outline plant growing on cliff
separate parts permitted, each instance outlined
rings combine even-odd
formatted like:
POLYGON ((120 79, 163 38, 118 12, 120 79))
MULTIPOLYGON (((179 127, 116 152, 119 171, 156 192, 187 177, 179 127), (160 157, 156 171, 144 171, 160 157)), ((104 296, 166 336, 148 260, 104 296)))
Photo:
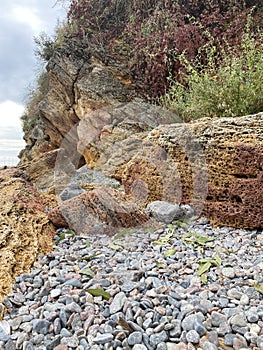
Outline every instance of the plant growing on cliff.
POLYGON ((239 48, 233 47, 226 45, 219 50, 213 43, 200 49, 197 57, 195 63, 190 62, 183 54, 178 57, 184 69, 180 75, 180 80, 171 76, 169 80, 170 84, 168 91, 161 99, 162 104, 173 111, 186 121, 203 117, 230 117, 239 116, 256 113, 263 110, 262 82, 263 80, 263 42, 262 34, 258 33, 257 37, 252 33, 248 24, 247 29, 243 37, 239 48), (204 56, 206 64, 203 64, 204 56))
POLYGON ((262 23, 262 6, 259 0, 240 1, 232 0, 191 0, 187 1, 177 0, 149 0, 145 1, 129 0, 71 0, 68 13, 68 35, 80 38, 84 45, 94 46, 103 52, 125 57, 128 61, 129 68, 136 86, 141 94, 149 98, 162 96, 168 86, 167 78, 171 73, 176 80, 181 67, 179 57, 183 52, 187 60, 192 63, 197 54, 200 47, 207 43, 208 38, 204 34, 207 29, 216 40, 218 45, 223 42, 224 36, 230 44, 239 43, 242 35, 248 9, 256 5, 256 10, 254 14, 255 23, 262 23))

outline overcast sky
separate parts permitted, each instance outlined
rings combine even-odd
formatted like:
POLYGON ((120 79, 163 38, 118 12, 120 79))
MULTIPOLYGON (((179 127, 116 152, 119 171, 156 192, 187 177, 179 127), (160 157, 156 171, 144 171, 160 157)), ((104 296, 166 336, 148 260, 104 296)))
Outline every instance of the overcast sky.
POLYGON ((17 136, 21 137, 21 125, 20 118, 24 109, 25 97, 29 88, 33 83, 39 71, 39 65, 34 54, 34 36, 38 36, 42 32, 52 35, 58 19, 63 20, 66 16, 65 11, 61 4, 56 5, 56 0, 0 0, 0 140, 17 136))

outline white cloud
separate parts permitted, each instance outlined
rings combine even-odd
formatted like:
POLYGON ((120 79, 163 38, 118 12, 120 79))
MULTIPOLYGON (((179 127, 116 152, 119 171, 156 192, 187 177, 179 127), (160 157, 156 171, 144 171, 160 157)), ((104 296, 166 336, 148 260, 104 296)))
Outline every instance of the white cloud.
POLYGON ((20 119, 23 113, 25 108, 22 104, 19 104, 9 100, 7 100, 1 103, 0 104, 0 129, 3 129, 7 127, 13 127, 21 130, 21 121, 20 119))
POLYGON ((39 11, 35 8, 31 8, 19 5, 17 5, 12 8, 12 16, 14 21, 26 24, 31 27, 32 32, 35 34, 39 33, 43 27, 43 22, 39 16, 39 11))

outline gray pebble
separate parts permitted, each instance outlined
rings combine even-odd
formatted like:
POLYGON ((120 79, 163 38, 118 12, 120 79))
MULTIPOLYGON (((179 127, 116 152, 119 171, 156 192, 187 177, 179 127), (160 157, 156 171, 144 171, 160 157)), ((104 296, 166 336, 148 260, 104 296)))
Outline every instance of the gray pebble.
POLYGON ((191 330, 187 332, 186 335, 186 340, 191 343, 196 344, 198 344, 200 340, 200 336, 195 330, 191 330))
POLYGON ((113 336, 111 333, 105 333, 103 334, 97 334, 97 336, 92 340, 97 344, 104 344, 109 342, 113 340, 114 337, 113 336))
POLYGON ((142 334, 143 333, 136 331, 132 333, 128 336, 128 344, 132 346, 133 345, 137 344, 141 344, 142 340, 142 334))

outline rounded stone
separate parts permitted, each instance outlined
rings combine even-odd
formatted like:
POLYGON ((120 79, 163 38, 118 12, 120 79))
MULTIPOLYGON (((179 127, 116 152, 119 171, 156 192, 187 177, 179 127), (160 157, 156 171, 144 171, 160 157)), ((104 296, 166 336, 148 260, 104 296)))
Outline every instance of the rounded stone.
POLYGON ((223 267, 221 271, 223 276, 229 278, 233 279, 235 277, 235 273, 234 268, 230 267, 223 267))
POLYGON ((198 331, 192 330, 191 330, 187 332, 186 335, 186 340, 191 343, 196 344, 198 344, 200 340, 200 335, 196 332, 198 331))
POLYGON ((136 331, 132 333, 128 336, 128 344, 130 345, 141 344, 142 340, 142 333, 137 331, 136 331))

